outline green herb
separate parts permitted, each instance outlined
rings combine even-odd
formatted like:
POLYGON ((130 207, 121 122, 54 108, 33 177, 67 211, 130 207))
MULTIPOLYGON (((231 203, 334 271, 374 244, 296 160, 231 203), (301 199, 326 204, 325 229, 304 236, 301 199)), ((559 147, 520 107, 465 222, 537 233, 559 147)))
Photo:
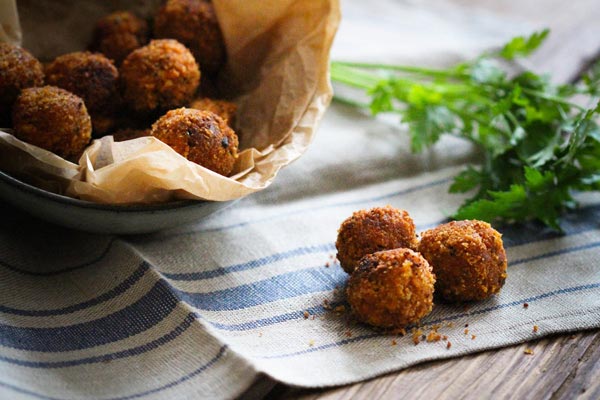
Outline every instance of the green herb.
POLYGON ((559 217, 567 209, 575 207, 574 191, 600 191, 600 130, 596 121, 600 111, 597 97, 600 93, 600 65, 595 66, 577 85, 554 85, 548 76, 541 76, 529 71, 511 75, 505 70, 506 60, 529 55, 542 44, 549 31, 545 30, 527 37, 516 37, 498 51, 484 54, 472 61, 461 63, 447 69, 434 69, 406 66, 342 62, 333 62, 331 66, 332 81, 365 90, 370 97, 370 104, 363 104, 336 96, 337 100, 357 106, 369 108, 374 115, 385 112, 398 113, 408 126, 413 151, 418 152, 432 145, 445 133, 474 142, 483 153, 482 165, 468 167, 454 179, 449 192, 462 193, 473 191, 474 195, 461 206, 454 216, 458 219, 502 220, 508 222, 536 219, 560 231, 559 217), (584 95, 591 107, 582 107, 572 99, 584 95))

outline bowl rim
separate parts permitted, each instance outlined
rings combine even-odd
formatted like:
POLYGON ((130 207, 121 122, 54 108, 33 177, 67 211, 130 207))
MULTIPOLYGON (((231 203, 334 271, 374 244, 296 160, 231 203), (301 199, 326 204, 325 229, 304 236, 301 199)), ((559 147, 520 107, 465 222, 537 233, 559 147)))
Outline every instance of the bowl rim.
POLYGON ((167 211, 205 205, 212 202, 204 200, 178 200, 155 204, 103 204, 74 198, 47 191, 20 180, 1 170, 0 171, 0 180, 19 190, 26 192, 35 196, 56 202, 82 208, 118 212, 140 212, 167 211))

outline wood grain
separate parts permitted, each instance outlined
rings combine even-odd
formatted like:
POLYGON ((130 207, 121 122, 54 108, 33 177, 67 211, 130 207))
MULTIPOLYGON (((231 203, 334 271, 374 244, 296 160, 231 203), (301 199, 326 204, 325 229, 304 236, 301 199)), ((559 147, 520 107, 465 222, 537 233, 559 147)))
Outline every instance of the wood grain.
POLYGON ((475 399, 490 398, 499 399, 524 398, 547 399, 600 398, 600 331, 596 330, 542 339, 537 341, 449 360, 424 363, 415 367, 358 384, 326 390, 311 390, 291 388, 279 384, 264 397, 269 399, 330 400, 393 398, 454 399, 475 399), (525 354, 525 350, 532 350, 532 355, 525 354))

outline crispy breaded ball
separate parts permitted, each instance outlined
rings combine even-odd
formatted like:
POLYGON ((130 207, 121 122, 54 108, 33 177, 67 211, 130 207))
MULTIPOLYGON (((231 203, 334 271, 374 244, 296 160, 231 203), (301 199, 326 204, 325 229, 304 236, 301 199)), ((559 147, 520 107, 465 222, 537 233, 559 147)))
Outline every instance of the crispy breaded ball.
POLYGON ((192 99, 198 87, 200 79, 200 72, 198 66, 189 50, 176 40, 165 39, 151 41, 148 45, 138 49, 129 54, 121 66, 120 71, 124 100, 135 111, 142 113, 148 113, 159 110, 163 111, 185 105, 192 99))
POLYGON ((475 220, 453 221, 429 230, 422 234, 419 250, 430 263, 437 278, 436 291, 445 300, 455 302, 479 300, 485 299, 499 292, 505 281, 507 274, 507 259, 500 233, 491 227, 488 223, 475 220))
POLYGON ((350 274, 358 265, 359 260, 364 256, 379 251, 400 248, 416 249, 418 244, 413 220, 405 210, 399 210, 390 206, 373 208, 369 210, 362 210, 355 212, 340 225, 336 242, 337 256, 344 271, 350 274))
POLYGON ((219 70, 225 59, 225 48, 222 35, 212 3, 205 0, 169 0, 159 9, 154 21, 154 33, 157 38, 171 38, 176 39, 185 45, 191 50, 200 66, 203 73, 213 75, 219 70))
POLYGON ((212 112, 186 108, 181 108, 168 112, 152 125, 151 135, 166 143, 187 159, 222 175, 227 176, 231 173, 237 156, 238 144, 238 137, 222 118, 212 112))
POLYGON ((120 65, 127 55, 134 50, 147 44, 149 35, 148 25, 146 21, 127 11, 116 11, 104 17, 97 21, 94 31, 93 41, 91 46, 92 50, 101 52, 114 61, 116 65, 120 65))
POLYGON ((66 159, 72 159, 80 155, 90 140, 91 136, 91 121, 83 100, 74 94, 58 87, 48 86, 24 89, 16 101, 13 108, 13 117, 14 133, 16 137, 24 141, 50 151, 66 159))
POLYGON ((117 103, 118 95, 118 71, 113 62, 101 54, 86 52, 73 52, 58 57, 46 67, 46 82, 50 85, 56 86, 72 92, 83 99, 90 114, 107 112, 117 103))
POLYGON ((23 48, 6 43, 0 43, 0 124, 4 125, 8 125, 12 106, 23 88, 40 86, 44 84, 44 77, 43 68, 40 62, 27 51, 23 48))
POLYGON ((124 128, 118 130, 113 133, 113 138, 115 142, 125 141, 134 139, 147 136, 150 136, 150 129, 144 129, 146 130, 129 128, 124 128))
POLYGON ((364 257, 349 279, 347 290, 347 299, 357 319, 373 326, 385 328, 403 328, 410 324, 415 323, 431 312, 433 305, 433 298, 435 278, 427 261, 418 253, 412 250, 404 248, 400 248, 373 253, 364 257))
POLYGON ((237 104, 223 100, 220 100, 208 98, 197 98, 190 104, 189 108, 197 109, 203 111, 210 111, 218 115, 227 122, 229 126, 234 127, 235 125, 235 117, 237 109, 237 104))

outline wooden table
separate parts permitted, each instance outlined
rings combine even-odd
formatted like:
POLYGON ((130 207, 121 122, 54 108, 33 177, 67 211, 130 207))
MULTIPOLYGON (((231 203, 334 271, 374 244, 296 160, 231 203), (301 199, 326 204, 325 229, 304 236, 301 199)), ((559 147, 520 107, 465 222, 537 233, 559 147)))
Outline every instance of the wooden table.
MULTIPOLYGON (((247 398, 288 399, 367 399, 384 398, 463 399, 501 398, 570 399, 575 398, 600 399, 600 330, 549 337, 537 341, 449 360, 430 362, 364 382, 332 389, 310 390, 288 387, 265 377, 260 378, 242 397, 247 398), (524 354, 526 349, 533 350, 533 355, 524 354)), ((475 8, 517 19, 542 27, 551 27, 552 33, 546 44, 532 58, 530 67, 539 72, 548 72, 559 82, 574 81, 600 57, 600 0, 445 0, 418 0, 424 3, 431 4, 451 2, 464 7, 475 8)))

